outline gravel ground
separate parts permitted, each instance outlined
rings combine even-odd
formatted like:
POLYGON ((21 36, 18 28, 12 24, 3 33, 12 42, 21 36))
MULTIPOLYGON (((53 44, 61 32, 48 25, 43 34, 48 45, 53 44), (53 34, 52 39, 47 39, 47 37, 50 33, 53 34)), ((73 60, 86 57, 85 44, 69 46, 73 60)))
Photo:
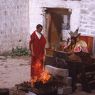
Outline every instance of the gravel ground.
MULTIPOLYGON (((15 57, 13 58, 9 56, 8 57, 0 56, 0 88, 7 88, 11 89, 12 88, 16 86, 14 85, 21 83, 25 81, 29 81, 30 79, 30 57, 26 56, 28 57, 15 57)), ((89 93, 91 94, 82 91, 78 91, 72 94, 73 95, 95 95, 95 90, 93 91, 91 92, 93 93, 89 93)), ((10 94, 13 95, 17 95, 15 94, 10 94)), ((22 94, 20 95, 24 95, 26 94, 22 94)))
POLYGON ((15 84, 18 84, 23 82, 24 81, 29 81, 30 79, 30 58, 28 57, 17 57, 13 58, 9 56, 8 57, 0 56, 0 88, 10 88, 15 86, 15 84))

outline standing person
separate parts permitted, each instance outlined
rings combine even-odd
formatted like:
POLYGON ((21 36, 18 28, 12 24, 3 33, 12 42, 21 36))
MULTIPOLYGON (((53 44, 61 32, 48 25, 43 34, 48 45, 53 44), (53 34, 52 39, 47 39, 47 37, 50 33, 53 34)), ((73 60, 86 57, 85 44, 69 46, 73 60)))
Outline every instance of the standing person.
POLYGON ((44 27, 40 24, 39 23, 36 27, 36 29, 32 34, 30 37, 31 38, 29 44, 29 48, 31 52, 31 78, 33 79, 35 76, 36 78, 40 77, 40 75, 43 69, 43 63, 45 56, 44 58, 45 54, 45 48, 46 40, 42 33, 41 32, 43 28, 44 27))

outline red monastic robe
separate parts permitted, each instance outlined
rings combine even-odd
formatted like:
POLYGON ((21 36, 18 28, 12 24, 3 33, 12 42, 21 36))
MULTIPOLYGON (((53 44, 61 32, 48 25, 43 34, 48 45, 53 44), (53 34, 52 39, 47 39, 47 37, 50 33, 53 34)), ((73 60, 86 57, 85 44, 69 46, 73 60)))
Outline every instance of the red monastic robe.
POLYGON ((44 52, 46 41, 46 40, 42 34, 40 39, 39 39, 35 32, 36 31, 34 31, 31 36, 31 39, 29 44, 30 46, 29 47, 31 48, 31 43, 33 46, 33 51, 34 55, 35 56, 31 55, 31 77, 38 76, 36 77, 40 76, 41 73, 43 69, 43 62, 44 52))

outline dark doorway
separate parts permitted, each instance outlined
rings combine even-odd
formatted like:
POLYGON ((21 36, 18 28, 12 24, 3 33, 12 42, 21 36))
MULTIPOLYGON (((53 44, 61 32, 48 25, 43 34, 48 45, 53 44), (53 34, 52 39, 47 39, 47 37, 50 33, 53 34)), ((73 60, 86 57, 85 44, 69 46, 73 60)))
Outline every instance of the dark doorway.
POLYGON ((68 10, 70 9, 60 8, 46 8, 46 29, 48 33, 47 32, 48 36, 47 38, 49 39, 47 39, 49 44, 49 47, 52 48, 58 48, 59 46, 60 41, 62 41, 62 31, 70 29, 70 19, 71 11, 68 10))

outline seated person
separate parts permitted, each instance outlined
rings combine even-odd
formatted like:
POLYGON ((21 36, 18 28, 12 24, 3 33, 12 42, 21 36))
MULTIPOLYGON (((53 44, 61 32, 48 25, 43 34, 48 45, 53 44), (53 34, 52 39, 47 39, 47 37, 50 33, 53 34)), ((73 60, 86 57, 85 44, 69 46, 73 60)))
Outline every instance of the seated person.
POLYGON ((82 52, 80 51, 88 53, 88 50, 86 42, 80 39, 79 40, 80 33, 78 33, 78 28, 75 32, 71 32, 69 33, 71 37, 71 38, 68 39, 67 44, 67 45, 64 49, 64 51, 69 52, 82 52), (69 42, 70 40, 70 44, 68 44, 69 42))
POLYGON ((81 52, 88 53, 88 50, 86 42, 80 39, 79 40, 80 34, 79 32, 78 34, 78 28, 75 32, 71 32, 69 33, 70 35, 72 37, 67 40, 67 45, 64 49, 64 51, 68 53, 69 55, 68 54, 69 60, 68 61, 69 73, 72 78, 72 90, 75 91, 75 86, 77 82, 80 82, 80 78, 82 69, 83 67, 82 63, 84 63, 83 60, 84 59, 80 56, 81 54, 81 52))

